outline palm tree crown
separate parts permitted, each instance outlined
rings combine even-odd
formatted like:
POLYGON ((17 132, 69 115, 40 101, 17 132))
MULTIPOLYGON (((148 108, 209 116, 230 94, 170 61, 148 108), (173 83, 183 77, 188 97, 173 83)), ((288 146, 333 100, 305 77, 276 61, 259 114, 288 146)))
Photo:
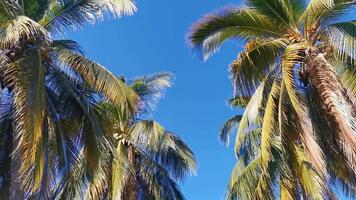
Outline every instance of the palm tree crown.
POLYGON ((244 115, 234 117, 226 123, 221 133, 221 138, 227 142, 232 129, 238 125, 235 149, 238 160, 230 181, 227 199, 275 199, 277 196, 282 199, 336 199, 334 188, 342 188, 343 192, 351 198, 356 196, 356 130, 355 99, 356 91, 355 82, 356 22, 344 16, 354 10, 355 1, 345 0, 311 0, 307 2, 302 0, 246 0, 243 7, 228 7, 205 16, 193 26, 188 36, 191 46, 201 51, 205 59, 217 52, 220 46, 229 39, 238 39, 245 42, 244 48, 229 67, 235 95, 232 105, 245 107, 244 115))
POLYGON ((152 75, 147 75, 136 79, 128 83, 133 90, 139 95, 141 101, 141 105, 137 112, 133 115, 128 117, 122 115, 119 109, 112 104, 104 102, 99 108, 101 118, 108 128, 106 131, 111 137, 113 142, 116 146, 118 157, 111 165, 112 170, 108 178, 103 180, 111 180, 108 185, 111 190, 108 195, 115 199, 126 199, 130 200, 143 199, 153 199, 182 200, 185 199, 176 182, 184 179, 187 175, 195 173, 196 163, 195 156, 185 143, 177 136, 173 133, 166 130, 157 122, 150 119, 151 112, 162 95, 165 88, 171 85, 172 75, 165 73, 159 73, 152 75))
POLYGON ((15 1, 3 0, 0 3, 0 67, 1 99, 1 114, 0 118, 1 128, 0 187, 1 198, 18 199, 28 198, 35 199, 66 198, 70 199, 83 192, 76 189, 84 188, 96 178, 104 156, 116 150, 108 140, 95 110, 95 105, 105 99, 111 102, 120 109, 121 113, 136 113, 138 98, 137 94, 120 79, 116 77, 99 64, 87 58, 76 42, 68 40, 57 40, 67 28, 76 29, 87 23, 93 23, 107 15, 119 16, 131 14, 137 9, 131 0, 19 0, 15 1))

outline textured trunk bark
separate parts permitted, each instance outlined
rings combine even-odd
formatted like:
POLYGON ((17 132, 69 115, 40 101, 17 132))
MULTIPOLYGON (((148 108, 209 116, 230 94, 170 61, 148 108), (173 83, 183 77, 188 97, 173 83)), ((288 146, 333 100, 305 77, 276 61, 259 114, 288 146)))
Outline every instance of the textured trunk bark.
MULTIPOLYGON (((128 191, 129 191, 127 195, 127 200, 137 200, 138 198, 138 194, 137 189, 138 189, 136 184, 135 177, 130 177, 129 180, 128 191)), ((128 159, 131 165, 135 167, 136 163, 136 158, 134 150, 134 149, 131 144, 128 149, 128 159)))
POLYGON ((311 50, 307 56, 306 63, 306 74, 311 85, 317 92, 321 101, 325 107, 326 113, 331 120, 335 127, 343 144, 341 144, 351 164, 356 168, 356 125, 356 120, 354 116, 354 107, 355 103, 354 98, 343 85, 336 73, 321 53, 318 53, 317 50, 311 50))

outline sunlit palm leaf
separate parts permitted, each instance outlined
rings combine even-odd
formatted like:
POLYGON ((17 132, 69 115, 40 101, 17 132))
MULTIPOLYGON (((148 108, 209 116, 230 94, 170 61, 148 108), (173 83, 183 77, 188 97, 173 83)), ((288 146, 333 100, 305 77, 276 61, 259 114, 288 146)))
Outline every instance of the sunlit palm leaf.
POLYGON ((262 169, 261 166, 261 157, 258 157, 255 159, 246 166, 240 164, 240 161, 236 164, 231 176, 227 194, 226 197, 229 200, 238 200, 236 199, 244 200, 248 200, 253 199, 253 196, 259 181, 262 169))
POLYGON ((354 65, 355 64, 356 54, 356 22, 346 22, 344 23, 339 23, 328 27, 326 31, 328 35, 328 39, 330 40, 330 44, 333 49, 333 52, 336 58, 340 61, 344 63, 350 63, 350 65, 354 65))
POLYGON ((112 200, 123 200, 124 196, 123 196, 126 183, 129 179, 127 178, 130 176, 134 176, 134 172, 131 168, 134 166, 130 166, 130 162, 128 161, 127 154, 127 150, 125 145, 123 141, 119 141, 119 143, 116 149, 116 151, 117 157, 113 163, 112 170, 112 177, 110 189, 111 197, 112 200))
POLYGON ((278 56, 281 49, 287 45, 288 41, 283 40, 252 40, 245 45, 245 50, 239 53, 238 57, 230 66, 230 76, 232 80, 235 87, 236 93, 240 96, 250 96, 254 93, 255 89, 259 84, 263 80, 271 70, 278 56))
POLYGON ((79 73, 86 83, 94 89, 98 91, 103 93, 106 97, 118 107, 121 113, 128 113, 129 115, 136 110, 136 105, 138 101, 138 97, 134 91, 126 85, 123 81, 116 77, 109 71, 101 65, 90 60, 77 53, 67 50, 56 51, 58 61, 62 64, 62 68, 69 67, 79 73))
POLYGON ((215 13, 210 14, 204 17, 192 27, 188 37, 190 44, 195 48, 201 49, 203 51, 204 59, 207 59, 211 55, 217 52, 220 46, 228 39, 249 39, 258 37, 260 38, 277 37, 280 35, 281 31, 277 25, 264 16, 253 10, 233 7, 234 8, 223 9, 215 13))
POLYGON ((131 131, 130 136, 132 142, 138 147, 144 150, 147 150, 147 154, 152 154, 152 159, 153 159, 164 167, 172 176, 174 178, 178 180, 182 179, 187 174, 191 174, 195 172, 196 164, 194 155, 187 145, 177 137, 171 133, 167 132, 163 127, 156 122, 148 120, 144 121, 140 121, 134 124, 131 131))
POLYGON ((80 0, 76 1, 70 0, 65 0, 63 1, 53 1, 49 6, 49 8, 46 13, 39 22, 43 26, 53 31, 63 32, 63 28, 70 28, 74 29, 82 27, 86 23, 93 23, 98 20, 102 20, 105 14, 108 13, 115 15, 113 16, 129 15, 133 14, 136 10, 135 5, 132 0, 80 0))
POLYGON ((13 20, 9 23, 8 23, 6 27, 1 27, 0 30, 0 48, 3 49, 8 49, 15 46, 16 45, 23 39, 28 40, 32 40, 40 43, 44 42, 48 42, 49 38, 48 33, 38 24, 34 21, 27 17, 23 16, 19 16, 13 20))
POLYGON ((295 22, 294 21, 295 19, 293 15, 293 10, 292 6, 296 4, 291 4, 289 0, 285 1, 277 0, 247 0, 246 2, 249 7, 255 9, 260 13, 266 16, 268 16, 268 18, 276 20, 284 26, 288 27, 289 29, 289 26, 294 24, 295 22))
POLYGON ((15 82, 14 107, 15 109, 14 114, 16 138, 19 140, 16 148, 22 161, 22 164, 20 170, 20 179, 22 187, 27 191, 31 192, 35 192, 39 189, 42 179, 44 163, 43 128, 46 104, 45 97, 44 80, 45 82, 44 70, 42 66, 40 54, 38 49, 34 48, 27 50, 23 59, 19 61, 11 67, 14 71, 10 69, 6 75, 9 82, 15 82))

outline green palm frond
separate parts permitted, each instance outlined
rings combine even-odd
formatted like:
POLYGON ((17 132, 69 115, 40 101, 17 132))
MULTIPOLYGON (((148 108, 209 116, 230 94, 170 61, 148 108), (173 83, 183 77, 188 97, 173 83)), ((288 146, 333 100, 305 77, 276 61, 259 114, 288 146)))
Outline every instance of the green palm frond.
POLYGON ((278 56, 281 49, 289 42, 282 39, 280 40, 252 40, 245 45, 245 50, 239 53, 238 57, 230 66, 230 76, 232 80, 235 87, 236 92, 241 96, 251 96, 255 89, 258 85, 267 75, 271 70, 274 63, 278 56))
POLYGON ((301 105, 300 105, 296 88, 296 81, 294 77, 295 72, 296 68, 298 65, 302 65, 303 59, 302 54, 305 53, 306 49, 307 49, 308 45, 301 43, 297 43, 299 44, 293 44, 288 46, 285 51, 283 56, 281 66, 282 64, 282 71, 283 81, 285 85, 286 90, 293 106, 296 111, 297 112, 301 112, 301 105))
POLYGON ((0 15, 4 15, 7 19, 11 18, 12 19, 16 18, 16 17, 24 14, 23 11, 21 4, 17 1, 1 0, 0 2, 1 10, 5 12, 0 15))
POLYGON ((44 72, 42 67, 40 53, 37 48, 27 49, 23 59, 19 60, 11 66, 8 66, 6 77, 9 82, 14 82, 15 86, 14 99, 14 114, 16 138, 18 141, 15 152, 17 152, 22 160, 22 164, 19 172, 20 176, 21 185, 26 191, 35 192, 39 189, 42 179, 44 164, 43 127, 44 129, 45 109, 46 107, 44 83, 45 79, 44 72))
POLYGON ((49 36, 46 30, 44 30, 41 26, 31 19, 27 17, 23 16, 19 16, 0 29, 0 48, 3 49, 9 49, 14 46, 18 44, 22 39, 28 40, 32 40, 38 43, 48 42, 49 38, 49 36))
POLYGON ((247 200, 252 199, 260 178, 262 170, 261 165, 261 157, 259 156, 252 161, 246 166, 242 164, 240 160, 235 166, 231 176, 226 197, 227 200, 238 200, 236 199, 247 200))
POLYGON ((234 147, 236 156, 239 156, 239 151, 242 145, 242 140, 245 136, 247 134, 250 132, 250 129, 254 129, 257 125, 257 128, 260 124, 258 117, 259 115, 259 108, 258 106, 260 105, 263 98, 263 91, 265 86, 265 82, 262 82, 254 94, 246 107, 239 124, 239 126, 237 130, 237 134, 235 143, 235 147, 234 147))
POLYGON ((9 7, 8 2, 5 0, 0 0, 0 28, 3 28, 4 24, 6 24, 14 18, 14 13, 12 11, 11 7, 9 7))
POLYGON ((324 183, 323 179, 320 176, 313 168, 311 164, 308 161, 307 154, 306 156, 305 152, 300 146, 296 145, 295 148, 296 153, 296 157, 300 170, 300 174, 299 174, 302 184, 301 184, 304 189, 305 192, 313 199, 324 199, 325 192, 324 183))
POLYGON ((251 97, 247 96, 242 96, 236 95, 235 97, 228 100, 228 102, 229 106, 234 107, 238 107, 243 108, 247 106, 249 102, 251 97))
POLYGON ((330 41, 329 43, 331 46, 333 50, 334 55, 336 59, 343 63, 350 63, 348 64, 353 65, 355 64, 356 54, 356 22, 345 22, 343 23, 338 23, 327 27, 326 32, 330 41))
POLYGON ((292 4, 289 0, 284 1, 278 0, 247 0, 246 2, 249 7, 255 9, 260 13, 264 15, 270 19, 274 19, 280 23, 284 26, 288 28, 292 25, 295 25, 295 18, 293 10, 298 8, 296 3, 292 4), (297 8, 293 8, 294 5, 297 8))
POLYGON ((316 22, 311 20, 320 20, 320 17, 327 12, 331 11, 334 8, 335 4, 334 0, 311 0, 308 5, 303 14, 303 18, 308 18, 306 19, 313 23, 316 22))
POLYGON ((241 115, 237 115, 227 120, 223 125, 220 131, 219 136, 221 141, 227 146, 229 145, 230 137, 231 134, 234 129, 238 127, 239 122, 241 121, 242 117, 241 115))
POLYGON ((173 75, 169 73, 161 72, 163 73, 158 73, 136 78, 130 83, 129 84, 131 88, 135 91, 140 98, 142 105, 140 106, 146 109, 150 108, 150 109, 154 110, 159 100, 164 96, 164 92, 167 88, 172 86, 173 75))
POLYGON ((127 149, 123 141, 119 141, 116 150, 117 157, 115 159, 113 163, 112 170, 112 176, 111 180, 110 191, 111 199, 116 200, 123 200, 123 195, 125 191, 124 190, 128 180, 129 180, 128 176, 134 176, 133 166, 131 166, 129 160, 128 162, 127 153, 127 149))
POLYGON ((201 49, 205 60, 211 55, 217 52, 220 46, 228 39, 243 39, 260 38, 279 37, 281 34, 281 30, 277 24, 254 10, 242 8, 230 8, 219 10, 218 12, 207 15, 192 27, 188 36, 188 39, 192 47, 201 49))
POLYGON ((142 153, 140 153, 141 160, 138 172, 140 178, 147 187, 147 188, 144 194, 154 199, 161 199, 180 200, 184 200, 184 197, 177 183, 172 179, 167 171, 163 166, 146 156, 142 153))
POLYGON ((323 26, 332 23, 339 18, 343 14, 351 11, 352 6, 354 6, 356 2, 355 2, 351 0, 311 0, 308 5, 300 19, 301 23, 304 19, 304 22, 306 25, 305 29, 310 33, 306 33, 308 34, 312 34, 319 29, 319 26, 323 26))
POLYGON ((60 71, 56 71, 55 75, 64 91, 66 91, 75 101, 81 109, 85 117, 83 126, 83 130, 85 150, 88 167, 90 174, 95 174, 99 166, 100 150, 98 146, 103 145, 107 149, 113 152, 114 150, 111 144, 107 140, 102 126, 98 116, 94 109, 94 106, 88 101, 86 97, 82 94, 74 87, 70 84, 70 80, 67 79, 60 71))
POLYGON ((65 0, 63 1, 53 1, 49 6, 49 8, 45 14, 39 22, 43 26, 50 30, 59 32, 63 32, 63 28, 70 28, 74 29, 82 27, 85 23, 93 23, 98 20, 102 20, 105 14, 109 13, 115 16, 127 15, 131 15, 136 11, 136 7, 132 0, 80 0, 76 1, 70 0, 65 0))
POLYGON ((94 62, 83 56, 77 53, 67 50, 63 49, 55 52, 55 56, 61 64, 63 69, 69 68, 79 73, 86 83, 91 87, 99 92, 101 92, 112 102, 118 107, 121 113, 126 113, 129 117, 137 108, 138 97, 137 94, 120 79, 116 77, 109 71, 98 63, 94 62))
POLYGON ((277 131, 278 133, 278 127, 275 127, 276 122, 278 114, 278 106, 279 98, 280 91, 281 87, 281 82, 277 79, 275 79, 272 86, 267 102, 263 118, 262 126, 261 139, 261 159, 263 168, 265 168, 265 165, 273 159, 271 150, 271 146, 274 140, 274 136, 277 131))
POLYGON ((51 0, 23 0, 22 9, 24 13, 24 15, 28 17, 37 22, 38 21, 40 20, 48 9, 51 2, 54 2, 51 0))
POLYGON ((130 133, 130 140, 138 147, 147 151, 148 154, 152 154, 152 158, 163 166, 171 173, 172 177, 178 180, 182 179, 187 174, 194 174, 196 169, 196 163, 194 155, 185 143, 176 136, 169 132, 164 129, 161 125, 154 121, 150 120, 145 120, 135 123, 133 126, 130 133))
POLYGON ((349 90, 355 97, 356 93, 356 72, 354 67, 346 66, 342 65, 341 68, 339 65, 339 72, 341 80, 345 86, 347 90, 349 90))

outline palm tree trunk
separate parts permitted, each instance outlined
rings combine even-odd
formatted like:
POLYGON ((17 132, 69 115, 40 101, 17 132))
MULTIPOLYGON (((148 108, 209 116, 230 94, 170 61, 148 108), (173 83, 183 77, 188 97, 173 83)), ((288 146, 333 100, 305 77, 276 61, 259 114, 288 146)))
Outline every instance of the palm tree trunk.
MULTIPOLYGON (((127 200, 138 200, 138 194, 137 189, 136 178, 132 176, 129 179, 128 191, 127 200)), ((129 145, 128 152, 128 159, 130 163, 134 168, 135 169, 136 162, 136 158, 133 146, 131 145, 129 145)))
POLYGON ((356 120, 354 114, 354 108, 355 102, 352 95, 347 91, 331 66, 324 57, 325 56, 314 49, 310 51, 305 62, 306 68, 306 74, 311 85, 316 91, 323 105, 327 115, 333 123, 333 125, 339 134, 338 135, 339 139, 341 139, 341 145, 351 165, 355 168, 356 166, 356 136, 355 138, 356 130, 356 120))

